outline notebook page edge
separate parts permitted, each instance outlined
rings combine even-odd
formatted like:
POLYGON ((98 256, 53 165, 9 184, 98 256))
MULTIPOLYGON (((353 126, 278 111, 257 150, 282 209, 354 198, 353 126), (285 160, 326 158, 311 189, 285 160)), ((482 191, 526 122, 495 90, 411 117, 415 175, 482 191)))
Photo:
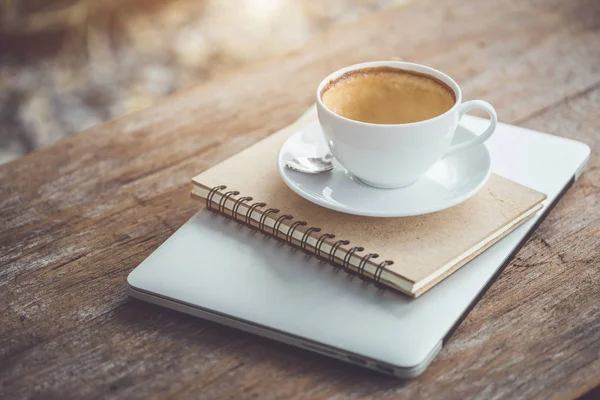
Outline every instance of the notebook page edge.
POLYGON ((534 216, 537 212, 543 208, 542 199, 539 203, 535 204, 516 218, 511 221, 501 229, 496 231, 494 235, 490 235, 459 256, 447 263, 442 267, 437 270, 425 279, 417 282, 414 286, 415 297, 419 296, 455 272, 463 266, 484 252, 534 216))

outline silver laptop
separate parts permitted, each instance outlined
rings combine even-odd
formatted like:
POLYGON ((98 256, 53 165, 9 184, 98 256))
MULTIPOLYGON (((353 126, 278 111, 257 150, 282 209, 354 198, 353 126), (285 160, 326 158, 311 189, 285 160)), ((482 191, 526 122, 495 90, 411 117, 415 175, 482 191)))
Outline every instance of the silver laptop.
MULTIPOLYGON (((390 290, 383 291, 356 278, 352 279, 328 265, 255 232, 242 228, 234 222, 205 210, 198 212, 128 276, 129 294, 142 300, 276 340, 398 377, 413 377, 419 375, 435 357, 452 333, 560 197, 579 176, 589 157, 589 147, 581 143, 513 126, 501 124, 487 144, 491 152, 494 172, 547 194, 543 209, 530 220, 478 257, 416 300, 390 290)), ((487 121, 473 117, 465 117, 460 121, 465 128, 481 131, 487 121)))

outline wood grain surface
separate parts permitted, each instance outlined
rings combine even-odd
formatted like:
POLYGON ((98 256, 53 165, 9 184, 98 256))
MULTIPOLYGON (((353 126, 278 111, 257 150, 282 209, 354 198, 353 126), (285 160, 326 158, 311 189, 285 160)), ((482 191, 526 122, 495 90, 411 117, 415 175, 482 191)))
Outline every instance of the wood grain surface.
POLYGON ((594 0, 500 1, 470 2, 425 0, 334 29, 292 54, 251 67, 175 96, 152 108, 109 122, 0 167, 0 398, 201 398, 205 399, 250 398, 574 398, 600 384, 600 163, 595 155, 600 149, 600 3, 594 0), (350 63, 393 57, 428 64, 448 72, 463 85, 466 99, 484 98, 496 106, 500 120, 583 141, 593 147, 591 164, 467 318, 426 372, 416 380, 400 381, 241 332, 130 299, 125 291, 126 275, 193 214, 198 205, 189 199, 189 178, 293 121, 313 100, 316 85, 328 72, 350 63))

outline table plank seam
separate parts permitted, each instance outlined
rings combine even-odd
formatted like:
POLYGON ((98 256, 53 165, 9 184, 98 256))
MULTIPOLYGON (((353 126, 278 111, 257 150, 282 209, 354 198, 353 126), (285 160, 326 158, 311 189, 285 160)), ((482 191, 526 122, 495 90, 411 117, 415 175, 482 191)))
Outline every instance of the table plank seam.
POLYGON ((557 108, 567 103, 576 99, 584 96, 600 88, 600 81, 598 81, 586 88, 570 95, 568 95, 546 106, 542 107, 537 110, 533 111, 527 115, 523 117, 510 122, 515 125, 520 125, 543 114, 548 111, 552 109, 557 108))

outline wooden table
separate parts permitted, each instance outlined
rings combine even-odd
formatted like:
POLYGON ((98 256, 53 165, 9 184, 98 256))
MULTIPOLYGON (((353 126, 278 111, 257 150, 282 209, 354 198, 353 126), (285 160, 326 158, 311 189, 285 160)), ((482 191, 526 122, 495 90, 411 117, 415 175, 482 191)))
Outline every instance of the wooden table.
POLYGON ((425 0, 331 30, 305 48, 175 96, 157 106, 101 125, 0 168, 0 398, 218 398, 429 397, 433 398, 572 397, 588 392, 600 383, 600 161, 593 155, 600 150, 600 3, 594 0, 502 1, 475 2, 425 0), (194 213, 198 206, 189 199, 189 178, 291 122, 312 102, 316 85, 325 74, 348 63, 394 57, 428 64, 448 72, 464 86, 466 99, 483 98, 495 105, 503 121, 583 141, 593 148, 591 164, 456 332, 446 347, 423 375, 412 381, 400 381, 241 332, 130 299, 125 291, 126 275, 194 213))

